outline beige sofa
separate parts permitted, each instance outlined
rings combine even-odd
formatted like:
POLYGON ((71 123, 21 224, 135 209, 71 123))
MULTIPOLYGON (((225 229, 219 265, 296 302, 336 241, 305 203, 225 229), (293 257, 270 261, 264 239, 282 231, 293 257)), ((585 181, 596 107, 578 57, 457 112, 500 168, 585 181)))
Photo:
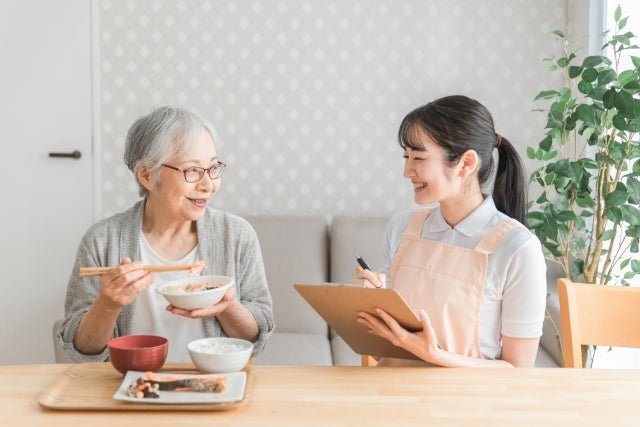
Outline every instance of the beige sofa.
MULTIPOLYGON (((353 352, 340 337, 333 333, 322 319, 293 288, 294 283, 348 282, 354 275, 356 253, 363 256, 372 268, 380 264, 379 255, 382 239, 388 217, 356 217, 340 216, 329 219, 317 216, 245 216, 257 232, 260 241, 268 282, 273 296, 276 327, 264 350, 256 359, 257 364, 340 365, 360 365, 360 356, 353 352)), ((550 321, 546 320, 536 363, 540 367, 556 367, 560 365, 560 356, 557 348, 554 329, 550 321)), ((554 276, 558 272, 550 271, 550 296, 548 302, 548 310, 554 317, 559 328, 558 307, 554 276)))
MULTIPOLYGON (((269 286, 273 297, 276 328, 263 351, 254 362, 258 364, 330 365, 351 366, 359 365, 361 360, 340 337, 333 333, 323 320, 292 287, 294 283, 348 282, 355 274, 355 253, 363 256, 372 268, 380 264, 379 255, 382 239, 388 217, 357 217, 339 216, 332 218, 316 216, 244 216, 253 226, 259 238, 269 286)), ((560 358, 556 343, 554 329, 547 319, 535 366, 556 367, 560 365, 560 358)), ((555 280, 551 279, 548 307, 559 325, 557 294, 555 290, 555 280)), ((68 357, 56 342, 56 361, 69 362, 68 357)), ((54 327, 54 341, 57 328, 57 323, 54 327)))

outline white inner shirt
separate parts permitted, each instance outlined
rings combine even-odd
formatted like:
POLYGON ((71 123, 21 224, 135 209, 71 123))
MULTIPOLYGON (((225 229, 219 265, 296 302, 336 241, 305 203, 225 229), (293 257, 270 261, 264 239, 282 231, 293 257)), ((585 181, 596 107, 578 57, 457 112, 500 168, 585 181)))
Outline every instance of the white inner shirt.
MULTIPOLYGON (((132 321, 132 334, 147 334, 163 336, 169 340, 167 362, 191 362, 187 348, 188 342, 205 337, 204 325, 201 319, 192 319, 170 313, 166 309, 168 301, 154 290, 170 281, 188 277, 188 271, 167 272, 156 273, 156 281, 137 298, 132 321)), ((162 258, 152 249, 143 234, 141 234, 140 245, 141 260, 146 265, 193 264, 198 260, 198 245, 182 259, 172 261, 162 258)))

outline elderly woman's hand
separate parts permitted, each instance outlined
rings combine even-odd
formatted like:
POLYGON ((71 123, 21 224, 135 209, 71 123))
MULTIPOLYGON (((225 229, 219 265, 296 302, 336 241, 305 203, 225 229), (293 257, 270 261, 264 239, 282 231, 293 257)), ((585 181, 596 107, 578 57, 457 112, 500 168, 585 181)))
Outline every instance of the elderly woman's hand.
POLYGON ((106 304, 114 308, 121 308, 130 304, 145 290, 155 281, 155 273, 149 271, 144 268, 144 264, 140 261, 132 262, 130 258, 125 257, 117 267, 102 275, 101 280, 101 292, 99 296, 106 304))
POLYGON ((235 301, 236 292, 234 287, 230 287, 219 302, 209 307, 192 310, 186 310, 170 305, 166 306, 166 310, 174 314, 194 319, 218 315, 227 309, 231 303, 235 301))

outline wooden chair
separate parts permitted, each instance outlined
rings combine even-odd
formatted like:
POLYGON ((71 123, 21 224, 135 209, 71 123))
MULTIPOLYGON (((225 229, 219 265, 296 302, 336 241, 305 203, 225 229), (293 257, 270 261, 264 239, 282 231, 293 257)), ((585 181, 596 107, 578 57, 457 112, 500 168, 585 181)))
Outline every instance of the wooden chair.
POLYGON ((373 367, 377 365, 377 361, 371 356, 367 355, 361 355, 361 366, 366 367, 373 367))
POLYGON ((581 345, 602 345, 620 347, 635 347, 640 348, 640 287, 633 287, 577 283, 565 278, 560 278, 557 282, 560 308, 564 362, 564 367, 583 368, 581 345))

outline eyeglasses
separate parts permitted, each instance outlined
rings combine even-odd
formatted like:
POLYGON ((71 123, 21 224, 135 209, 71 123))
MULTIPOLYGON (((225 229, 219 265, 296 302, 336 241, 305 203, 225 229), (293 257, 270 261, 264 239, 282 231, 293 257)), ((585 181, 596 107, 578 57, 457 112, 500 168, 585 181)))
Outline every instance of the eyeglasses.
POLYGON ((216 179, 221 177, 226 167, 226 163, 220 162, 216 162, 218 163, 207 169, 199 167, 190 167, 183 170, 176 167, 165 164, 161 164, 163 166, 183 173, 186 181, 190 183, 195 183, 201 180, 205 173, 207 173, 211 179, 216 179))

